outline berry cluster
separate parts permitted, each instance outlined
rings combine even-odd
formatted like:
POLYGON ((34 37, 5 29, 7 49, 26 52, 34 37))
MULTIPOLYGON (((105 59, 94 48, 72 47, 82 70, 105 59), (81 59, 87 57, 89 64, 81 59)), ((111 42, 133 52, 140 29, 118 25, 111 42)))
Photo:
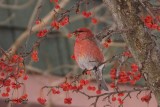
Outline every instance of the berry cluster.
MULTIPOLYGON (((110 83, 110 87, 114 89, 118 89, 117 84, 117 83, 119 84, 123 84, 130 83, 131 85, 135 85, 136 82, 142 78, 140 77, 142 77, 140 72, 139 71, 138 65, 134 63, 132 63, 130 67, 130 70, 128 71, 123 70, 119 71, 116 70, 118 69, 113 68, 112 70, 111 68, 110 75, 110 76, 113 81, 114 82, 110 83)), ((112 97, 112 100, 113 102, 117 100, 121 106, 123 103, 122 97, 124 96, 124 93, 117 93, 117 99, 114 94, 112 97)), ((131 56, 130 52, 125 52, 122 54, 126 57, 131 57, 132 55, 131 56)), ((143 96, 141 100, 144 101, 149 100, 146 98, 149 98, 145 96, 144 98, 143 96)))
POLYGON ((70 98, 65 98, 64 101, 65 104, 71 104, 72 102, 72 98, 68 97, 70 98))
POLYGON ((150 29, 156 30, 160 31, 160 26, 156 23, 154 23, 154 19, 150 16, 149 15, 145 17, 144 20, 144 24, 150 29))
POLYGON ((48 32, 48 30, 46 29, 42 29, 44 30, 40 30, 37 34, 37 37, 41 37, 39 38, 46 36, 46 35, 48 32))
POLYGON ((55 9, 60 9, 60 7, 58 3, 59 0, 50 0, 51 4, 53 2, 55 5, 55 9))
POLYGON ((112 41, 109 37, 103 44, 104 47, 107 48, 109 47, 109 45, 112 41))
MULTIPOLYGON (((69 91, 79 91, 83 89, 84 87, 88 88, 86 89, 90 91, 95 91, 96 94, 101 94, 101 90, 96 90, 96 87, 94 86, 89 85, 89 80, 85 79, 81 79, 83 78, 76 80, 78 81, 71 82, 67 82, 67 81, 61 84, 60 85, 53 88, 51 88, 52 94, 58 94, 62 93, 59 91, 62 90, 62 91, 67 93, 66 99, 65 97, 64 99, 64 103, 66 104, 70 104, 72 103, 72 99, 73 98, 69 97, 69 91)), ((45 104, 46 100, 44 97, 40 97, 37 99, 40 104, 45 104)), ((90 75, 90 71, 87 72, 87 70, 85 74, 86 76, 89 75, 90 75)))
POLYGON ((59 21, 53 20, 51 24, 51 27, 55 28, 57 30, 61 27, 66 26, 69 22, 69 18, 70 17, 66 16, 61 20, 59 21))
POLYGON ((19 80, 27 80, 28 78, 29 77, 25 74, 25 70, 23 62, 23 57, 20 57, 22 56, 16 54, 10 57, 6 54, 1 57, 3 58, 0 58, 0 86, 2 90, 1 91, 1 96, 9 99, 6 101, 12 101, 14 103, 21 103, 25 101, 27 101, 28 94, 24 94, 21 96, 20 97, 18 96, 15 98, 12 96, 13 98, 10 99, 11 95, 14 95, 15 97, 14 93, 14 90, 18 90, 22 88, 24 84, 19 82, 19 80), (12 93, 13 93, 14 94, 10 94, 12 93), (12 91, 13 91, 13 92, 10 92, 12 91))
MULTIPOLYGON (((91 12, 83 11, 82 10, 82 14, 84 18, 90 18, 92 16, 93 16, 91 12)), ((91 21, 93 24, 97 24, 98 22, 98 20, 94 17, 92 17, 91 20, 91 21)))
POLYGON ((117 100, 120 105, 124 104, 123 103, 122 97, 126 94, 122 93, 119 93, 118 93, 116 98, 115 96, 117 95, 112 95, 111 101, 112 100, 114 102, 117 100))
POLYGON ((142 103, 143 102, 147 102, 148 103, 149 102, 151 98, 151 94, 147 94, 149 95, 146 95, 142 97, 141 98, 142 103))
POLYGON ((47 100, 45 98, 41 97, 40 96, 37 100, 40 104, 44 105, 45 104, 47 100))
POLYGON ((55 88, 50 89, 52 90, 52 94, 60 94, 60 91, 55 89, 55 88))
POLYGON ((31 57, 34 62, 38 62, 39 60, 38 55, 38 51, 36 50, 34 50, 31 55, 31 57))
MULTIPOLYGON (((110 74, 110 76, 112 80, 116 80, 117 78, 117 82, 121 84, 130 83, 132 85, 134 85, 137 81, 141 79, 141 77, 142 77, 140 72, 138 70, 138 66, 134 63, 132 64, 131 65, 131 71, 124 71, 124 70, 119 72, 118 74, 118 78, 117 75, 116 77, 117 73, 116 69, 111 69, 110 74)), ((112 84, 111 82, 110 86, 111 88, 115 88, 116 87, 113 82, 112 84)))
POLYGON ((128 51, 125 52, 124 51, 122 55, 126 57, 132 57, 132 54, 128 51))
POLYGON ((83 11, 82 14, 85 18, 89 18, 92 14, 91 12, 83 11))
POLYGON ((87 90, 91 91, 95 91, 96 89, 96 87, 94 86, 89 86, 88 85, 87 90))

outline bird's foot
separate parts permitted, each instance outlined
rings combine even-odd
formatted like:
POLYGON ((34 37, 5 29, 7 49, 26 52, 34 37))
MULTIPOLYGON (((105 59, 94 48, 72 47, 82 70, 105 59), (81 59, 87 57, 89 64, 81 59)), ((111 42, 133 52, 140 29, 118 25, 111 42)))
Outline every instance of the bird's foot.
POLYGON ((93 70, 97 71, 98 67, 95 66, 93 69, 93 70))
POLYGON ((88 69, 84 69, 82 72, 83 75, 86 74, 87 70, 88 69))

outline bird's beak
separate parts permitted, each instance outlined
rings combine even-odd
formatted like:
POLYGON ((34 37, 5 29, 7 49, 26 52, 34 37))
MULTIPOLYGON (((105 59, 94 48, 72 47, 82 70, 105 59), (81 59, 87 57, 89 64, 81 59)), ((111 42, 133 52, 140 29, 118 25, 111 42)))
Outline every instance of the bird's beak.
POLYGON ((68 34, 69 39, 70 38, 74 36, 76 37, 78 32, 76 29, 75 31, 68 34))
POLYGON ((77 35, 79 32, 79 30, 75 30, 75 31, 71 33, 75 36, 77 36, 77 35))

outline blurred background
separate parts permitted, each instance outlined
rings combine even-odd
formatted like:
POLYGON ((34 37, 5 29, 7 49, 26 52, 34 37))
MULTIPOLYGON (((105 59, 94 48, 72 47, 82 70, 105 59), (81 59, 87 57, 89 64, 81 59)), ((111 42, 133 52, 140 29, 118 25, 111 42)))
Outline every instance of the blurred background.
MULTIPOLYGON (((90 28, 93 32, 95 34, 99 32, 104 28, 112 26, 112 19, 111 15, 105 6, 102 2, 102 0, 94 0, 94 2, 86 8, 84 4, 80 8, 86 10, 93 12, 93 17, 98 20, 98 24, 91 23, 91 18, 85 18, 80 14, 75 14, 71 13, 70 21, 69 25, 63 27, 59 30, 52 30, 47 36, 44 41, 40 42, 38 57, 39 55, 39 61, 36 63, 30 61, 30 57, 26 59, 26 68, 29 75, 29 79, 26 83, 26 92, 29 93, 29 100, 27 104, 13 105, 13 107, 42 107, 42 105, 38 105, 37 98, 39 96, 41 87, 48 85, 56 84, 59 81, 67 74, 72 71, 74 75, 81 71, 75 62, 71 57, 73 55, 74 37, 68 38, 67 35, 68 33, 73 31, 78 28, 83 27, 90 28)), ((12 45, 16 44, 18 38, 22 37, 26 37, 25 41, 20 45, 19 51, 23 51, 25 46, 25 51, 30 51, 32 47, 37 39, 36 35, 38 31, 34 31, 31 35, 26 34, 30 31, 26 30, 34 26, 38 7, 43 1, 43 4, 38 15, 39 18, 43 18, 51 12, 54 7, 54 3, 51 3, 50 0, 0 0, 0 47, 7 51, 12 45)), ((47 105, 44 107, 89 107, 93 100, 88 100, 85 96, 78 94, 74 93, 70 93, 73 99, 73 104, 69 105, 65 105, 63 101, 65 97, 65 93, 59 95, 50 95, 47 97, 48 101, 47 105)), ((109 48, 102 47, 103 51, 105 55, 106 59, 111 57, 116 54, 123 52, 127 48, 123 40, 120 35, 116 35, 112 37, 113 42, 110 44, 109 48)), ((145 107, 148 105, 146 103, 142 103, 140 100, 135 97, 131 98, 133 99, 129 99, 124 103, 127 107, 128 104, 130 107, 140 104, 136 107, 144 106, 145 107)), ((113 64, 106 65, 104 72, 104 76, 107 82, 110 83, 109 72, 113 64)), ((59 2, 66 2, 62 8, 67 9, 75 4, 76 0, 62 0, 59 2)), ((8 107, 11 105, 4 102, 4 99, 0 99, 0 107, 8 107)), ((99 102, 99 107, 101 107, 108 102, 99 102)), ((120 86, 125 89, 130 89, 130 86, 120 86)), ((156 104, 154 98, 153 99, 152 104, 156 104)), ((96 86, 96 82, 95 84, 94 80, 92 84, 96 86)), ((136 86, 141 86, 141 82, 136 86)), ((87 92, 90 94, 96 94, 91 92, 87 92)), ((111 105, 116 107, 116 103, 111 105)), ((48 23, 45 27, 47 28, 49 25, 48 23)), ((52 20, 48 21, 51 22, 52 20)))

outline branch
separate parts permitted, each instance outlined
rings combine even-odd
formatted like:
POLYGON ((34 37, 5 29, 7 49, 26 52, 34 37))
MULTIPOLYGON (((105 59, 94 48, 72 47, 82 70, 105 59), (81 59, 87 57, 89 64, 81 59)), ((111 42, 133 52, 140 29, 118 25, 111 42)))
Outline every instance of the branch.
POLYGON ((147 81, 146 81, 151 90, 153 91, 155 95, 159 106, 160 106, 160 93, 159 88, 160 90, 160 83, 159 85, 160 79, 160 56, 160 52, 159 47, 156 43, 156 42, 152 37, 147 31, 147 30, 144 26, 143 22, 137 14, 140 11, 138 6, 143 4, 139 2, 134 1, 130 0, 125 1, 123 0, 103 0, 105 4, 108 8, 112 14, 113 18, 117 25, 120 30, 123 29, 130 27, 133 27, 133 29, 127 32, 122 33, 122 36, 126 44, 129 48, 135 60, 138 64, 140 68, 141 73, 144 74, 144 73, 148 74, 147 81))
POLYGON ((13 13, 4 20, 0 22, 0 25, 4 25, 8 23, 14 18, 15 18, 15 13, 13 13))
POLYGON ((40 11, 39 8, 40 10, 40 6, 41 8, 44 2, 44 0, 38 0, 32 14, 30 19, 28 23, 28 28, 32 28, 31 27, 34 22, 34 21, 37 17, 40 11), (37 11, 38 9, 38 13, 37 11))
MULTIPOLYGON (((48 24, 50 20, 55 16, 53 15, 57 15, 55 14, 57 13, 61 10, 57 10, 57 12, 56 12, 52 10, 52 11, 49 12, 42 20, 43 23, 37 24, 39 25, 35 25, 32 27, 32 31, 31 33, 29 29, 28 29, 21 34, 18 39, 14 42, 10 48, 13 50, 10 51, 10 55, 14 54, 21 45, 23 42, 24 44, 24 42, 29 36, 35 32, 40 30, 48 24)), ((61 2, 60 3, 59 5, 61 5, 59 6, 63 8, 64 7, 69 3, 69 0, 66 0, 61 2)))
POLYGON ((78 91, 79 93, 85 96, 89 99, 95 98, 95 101, 90 105, 94 105, 92 106, 97 107, 97 103, 100 97, 104 97, 104 96, 106 97, 102 100, 105 100, 107 97, 108 99, 109 100, 111 96, 119 93, 127 93, 125 97, 124 96, 123 100, 127 97, 131 97, 130 94, 130 93, 134 92, 138 92, 138 93, 143 91, 147 91, 150 89, 146 88, 141 88, 143 89, 139 89, 127 90, 120 91, 116 92, 118 91, 104 93, 99 95, 88 95, 87 93, 80 91, 78 91))
POLYGON ((25 3, 20 5, 14 4, 16 5, 10 5, 2 3, 0 3, 0 8, 2 8, 14 10, 21 10, 30 6, 34 1, 35 0, 29 0, 25 3))

